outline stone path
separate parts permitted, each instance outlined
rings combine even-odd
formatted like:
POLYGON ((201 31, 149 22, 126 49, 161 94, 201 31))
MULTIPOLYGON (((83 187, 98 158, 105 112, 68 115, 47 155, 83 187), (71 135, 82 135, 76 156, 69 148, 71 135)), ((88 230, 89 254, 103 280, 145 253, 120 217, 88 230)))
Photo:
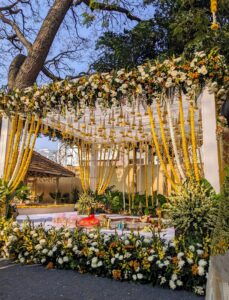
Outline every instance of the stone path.
POLYGON ((0 260, 0 300, 203 300, 203 297, 199 297, 184 291, 173 291, 152 286, 125 282, 119 282, 110 279, 97 277, 87 274, 82 274, 69 270, 48 270, 41 266, 36 265, 26 266, 16 265, 4 260, 0 260))

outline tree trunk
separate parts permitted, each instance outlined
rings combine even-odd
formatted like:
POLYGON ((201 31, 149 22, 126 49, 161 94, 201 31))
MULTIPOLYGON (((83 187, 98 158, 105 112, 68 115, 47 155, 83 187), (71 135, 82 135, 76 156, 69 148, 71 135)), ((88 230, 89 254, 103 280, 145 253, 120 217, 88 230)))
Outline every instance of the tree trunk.
POLYGON ((58 30, 67 12, 72 4, 73 0, 56 0, 52 7, 50 8, 49 12, 44 21, 39 32, 30 52, 21 67, 17 74, 15 82, 14 87, 20 88, 24 88, 33 85, 36 80, 38 75, 42 68, 44 64, 52 44, 58 30))

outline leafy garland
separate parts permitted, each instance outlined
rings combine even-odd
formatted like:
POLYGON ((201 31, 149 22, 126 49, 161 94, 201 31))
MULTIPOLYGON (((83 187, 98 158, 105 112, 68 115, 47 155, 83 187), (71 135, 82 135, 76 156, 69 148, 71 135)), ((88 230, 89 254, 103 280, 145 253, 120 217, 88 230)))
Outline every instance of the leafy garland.
POLYGON ((219 99, 225 100, 228 82, 228 70, 223 56, 219 55, 217 50, 212 50, 210 53, 196 52, 191 62, 186 60, 182 57, 174 58, 161 62, 157 61, 153 62, 148 62, 128 72, 123 69, 109 73, 97 73, 92 75, 79 78, 73 81, 66 81, 56 82, 40 87, 36 85, 23 90, 16 89, 10 92, 4 91, 0 91, 0 111, 9 114, 13 112, 19 112, 26 115, 31 114, 35 114, 41 117, 47 116, 47 113, 57 113, 65 116, 66 110, 70 111, 78 117, 84 113, 86 107, 95 107, 96 102, 101 108, 114 107, 119 106, 121 102, 126 99, 130 102, 139 96, 145 99, 149 105, 154 100, 162 101, 163 97, 170 91, 177 88, 182 90, 188 95, 189 99, 195 100, 205 85, 210 85, 211 89, 219 99))

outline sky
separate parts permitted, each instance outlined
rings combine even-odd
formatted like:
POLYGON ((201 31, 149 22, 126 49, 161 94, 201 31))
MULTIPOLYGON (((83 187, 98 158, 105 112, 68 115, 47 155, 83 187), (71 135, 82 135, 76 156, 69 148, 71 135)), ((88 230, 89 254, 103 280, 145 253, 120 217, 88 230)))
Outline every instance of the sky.
MULTIPOLYGON (((62 50, 69 48, 76 44, 78 48, 77 56, 72 59, 70 63, 66 61, 71 67, 72 74, 76 75, 83 71, 87 71, 90 64, 96 57, 98 54, 95 50, 95 42, 103 32, 109 29, 116 32, 121 32, 125 29, 132 29, 137 23, 134 21, 129 21, 122 17, 118 18, 118 22, 110 21, 108 29, 102 29, 101 24, 98 20, 98 15, 95 22, 89 28, 81 23, 82 15, 85 11, 85 7, 82 7, 78 12, 79 20, 77 20, 77 26, 78 32, 72 29, 72 25, 71 14, 65 18, 66 22, 62 24, 54 41, 49 53, 48 59, 56 55, 62 50), (87 43, 82 46, 81 44, 77 44, 78 39, 77 34, 87 40, 87 43), (66 30, 67 26, 71 28, 70 31, 66 30)), ((7 71, 12 60, 12 56, 10 52, 6 51, 5 54, 0 53, 0 86, 7 84, 7 71)), ((34 40, 41 25, 40 20, 30 16, 31 12, 25 10, 24 12, 27 18, 27 25, 32 28, 27 37, 30 41, 34 40), (30 23, 32 19, 34 23, 30 23)), ((143 10, 139 5, 144 1, 138 0, 132 0, 130 4, 137 4, 134 8, 133 14, 137 15, 143 19, 147 19, 152 18, 154 11, 153 6, 149 6, 143 10)), ((57 148, 57 143, 51 141, 47 138, 43 137, 37 139, 35 147, 37 150, 42 148, 55 149, 57 148)), ((38 2, 38 11, 43 19, 46 15, 48 10, 45 4, 47 0, 41 0, 38 2)), ((43 84, 48 82, 47 78, 39 77, 38 80, 38 84, 43 84)), ((7 50, 8 45, 4 40, 1 40, 1 46, 7 50)), ((4 6, 5 5, 9 4, 9 0, 2 0, 4 6)), ((63 78, 66 75, 61 74, 63 78)), ((91 14, 90 10, 87 11, 91 14)))

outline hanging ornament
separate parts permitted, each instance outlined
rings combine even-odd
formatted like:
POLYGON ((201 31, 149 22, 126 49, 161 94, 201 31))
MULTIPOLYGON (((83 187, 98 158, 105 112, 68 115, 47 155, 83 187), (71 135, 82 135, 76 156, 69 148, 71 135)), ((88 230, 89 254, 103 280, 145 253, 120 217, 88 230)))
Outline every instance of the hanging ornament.
POLYGON ((211 6, 212 20, 211 29, 213 30, 217 30, 219 27, 219 25, 217 21, 216 15, 217 9, 217 0, 211 0, 211 6))

